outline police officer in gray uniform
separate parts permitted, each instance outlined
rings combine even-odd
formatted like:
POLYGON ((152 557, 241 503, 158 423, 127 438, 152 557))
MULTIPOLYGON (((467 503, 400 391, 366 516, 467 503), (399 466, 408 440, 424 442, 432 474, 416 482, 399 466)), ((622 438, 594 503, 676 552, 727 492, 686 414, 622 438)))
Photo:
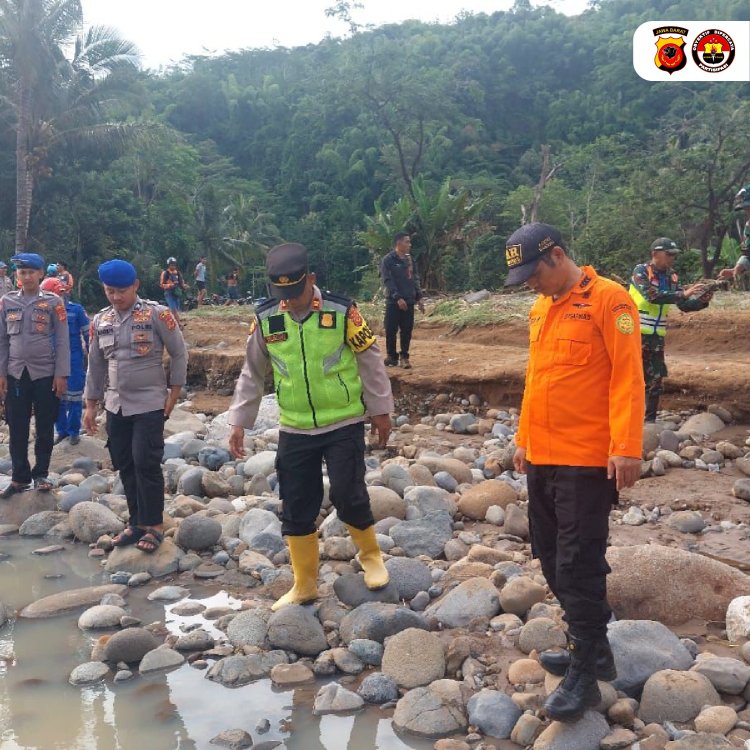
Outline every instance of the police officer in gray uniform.
POLYGON ((65 393, 70 367, 68 328, 65 306, 60 296, 39 289, 44 273, 44 259, 35 253, 22 253, 13 257, 22 289, 6 293, 0 301, 0 398, 5 398, 6 416, 10 433, 10 451, 12 463, 12 480, 1 496, 6 498, 30 488, 32 479, 35 489, 46 491, 53 487, 47 476, 53 447, 55 421, 57 417, 60 397, 65 393), (35 416, 36 435, 35 446, 35 467, 31 469, 28 458, 28 445, 32 408, 35 416))
POLYGON ((178 399, 186 380, 187 368, 187 349, 175 318, 167 307, 139 298, 136 268, 126 261, 114 259, 99 266, 99 276, 111 305, 95 315, 91 326, 89 361, 84 396, 86 403, 84 426, 88 434, 95 435, 97 402, 104 398, 109 451, 114 468, 118 469, 128 502, 129 526, 112 541, 116 546, 135 545, 144 552, 155 552, 162 540, 163 525, 164 483, 161 467, 164 447, 163 428, 178 399), (171 362, 168 382, 162 362, 164 348, 169 353, 171 362))

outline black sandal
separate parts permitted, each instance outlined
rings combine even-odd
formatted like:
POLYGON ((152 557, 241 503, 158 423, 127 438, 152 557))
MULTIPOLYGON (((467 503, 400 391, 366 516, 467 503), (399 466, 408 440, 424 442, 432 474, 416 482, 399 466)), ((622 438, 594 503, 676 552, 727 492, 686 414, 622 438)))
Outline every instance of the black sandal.
POLYGON ((11 481, 8 485, 0 494, 0 498, 5 499, 9 499, 14 495, 18 493, 22 493, 30 489, 31 489, 31 484, 19 484, 11 481))
POLYGON ((33 485, 35 490, 45 492, 52 490, 54 485, 48 478, 44 477, 38 477, 33 480, 33 485))
POLYGON ((143 537, 146 532, 139 527, 127 526, 124 530, 115 536, 112 540, 112 545, 115 547, 121 547, 135 544, 143 537))
POLYGON ((144 530, 144 532, 140 539, 136 543, 136 548, 146 553, 151 554, 155 552, 163 541, 163 534, 153 528, 148 530, 144 530))

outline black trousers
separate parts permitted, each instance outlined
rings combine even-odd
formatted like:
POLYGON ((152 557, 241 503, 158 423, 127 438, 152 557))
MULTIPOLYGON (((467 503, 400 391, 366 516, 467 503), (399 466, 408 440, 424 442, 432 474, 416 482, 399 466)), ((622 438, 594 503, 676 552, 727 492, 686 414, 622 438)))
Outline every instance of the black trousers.
POLYGON ((127 416, 106 411, 106 425, 108 437, 108 447, 114 468, 118 470, 124 487, 128 505, 130 526, 154 526, 162 523, 164 503, 164 481, 161 466, 164 450, 164 410, 159 410, 127 416))
POLYGON ((542 570, 551 589, 562 605, 571 635, 584 639, 605 636, 611 614, 606 595, 606 576, 611 570, 605 558, 608 533, 608 520, 611 507, 618 499, 615 481, 607 479, 606 468, 528 464, 529 517, 532 555, 540 559, 542 570))
POLYGON ((54 441, 54 425, 58 415, 59 400, 52 389, 53 381, 52 376, 31 380, 28 370, 24 369, 20 380, 8 375, 8 389, 5 403, 6 417, 10 434, 9 446, 12 465, 12 481, 19 484, 27 484, 34 478, 46 477, 48 473, 54 441), (35 465, 32 471, 28 458, 28 446, 32 409, 35 418, 36 436, 34 447, 35 457, 35 465))
POLYGON ((414 323, 415 308, 414 304, 408 304, 407 310, 401 310, 396 303, 386 303, 384 323, 387 355, 390 360, 398 360, 399 353, 396 348, 396 333, 400 331, 400 355, 408 358, 414 323))
POLYGON ((364 442, 364 423, 358 423, 317 435, 309 435, 280 432, 276 464, 282 508, 282 531, 283 535, 302 536, 313 533, 316 529, 315 523, 322 504, 324 493, 322 473, 322 460, 326 462, 330 484, 329 496, 340 520, 358 529, 365 529, 375 524, 365 483, 364 442))

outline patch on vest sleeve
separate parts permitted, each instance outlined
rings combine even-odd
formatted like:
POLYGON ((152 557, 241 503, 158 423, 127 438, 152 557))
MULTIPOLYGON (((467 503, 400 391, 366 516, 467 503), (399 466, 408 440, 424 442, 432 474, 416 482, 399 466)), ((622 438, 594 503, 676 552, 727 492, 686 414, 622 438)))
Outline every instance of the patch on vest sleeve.
POLYGON ((619 315, 616 319, 615 325, 618 331, 624 334, 629 335, 633 333, 635 329, 635 326, 633 316, 628 312, 619 315))
POLYGON ((249 332, 248 337, 249 335, 249 337, 253 335, 257 327, 257 319, 253 318, 250 323, 249 332))
POLYGON ((352 306, 347 313, 346 326, 346 338, 348 346, 356 353, 360 353, 366 350, 375 343, 376 337, 368 325, 359 312, 356 307, 352 306))
POLYGON ((58 321, 63 322, 67 320, 67 315, 64 304, 58 303, 55 307, 55 313, 58 321))

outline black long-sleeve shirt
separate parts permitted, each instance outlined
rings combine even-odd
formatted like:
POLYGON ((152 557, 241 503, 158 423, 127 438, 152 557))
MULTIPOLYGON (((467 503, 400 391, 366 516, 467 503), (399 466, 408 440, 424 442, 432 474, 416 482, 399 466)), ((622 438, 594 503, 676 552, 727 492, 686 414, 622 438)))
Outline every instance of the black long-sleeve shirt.
POLYGON ((411 255, 402 256, 395 250, 393 250, 383 258, 381 265, 381 276, 387 292, 387 303, 395 304, 399 299, 404 299, 409 304, 413 304, 423 297, 416 266, 411 255))

